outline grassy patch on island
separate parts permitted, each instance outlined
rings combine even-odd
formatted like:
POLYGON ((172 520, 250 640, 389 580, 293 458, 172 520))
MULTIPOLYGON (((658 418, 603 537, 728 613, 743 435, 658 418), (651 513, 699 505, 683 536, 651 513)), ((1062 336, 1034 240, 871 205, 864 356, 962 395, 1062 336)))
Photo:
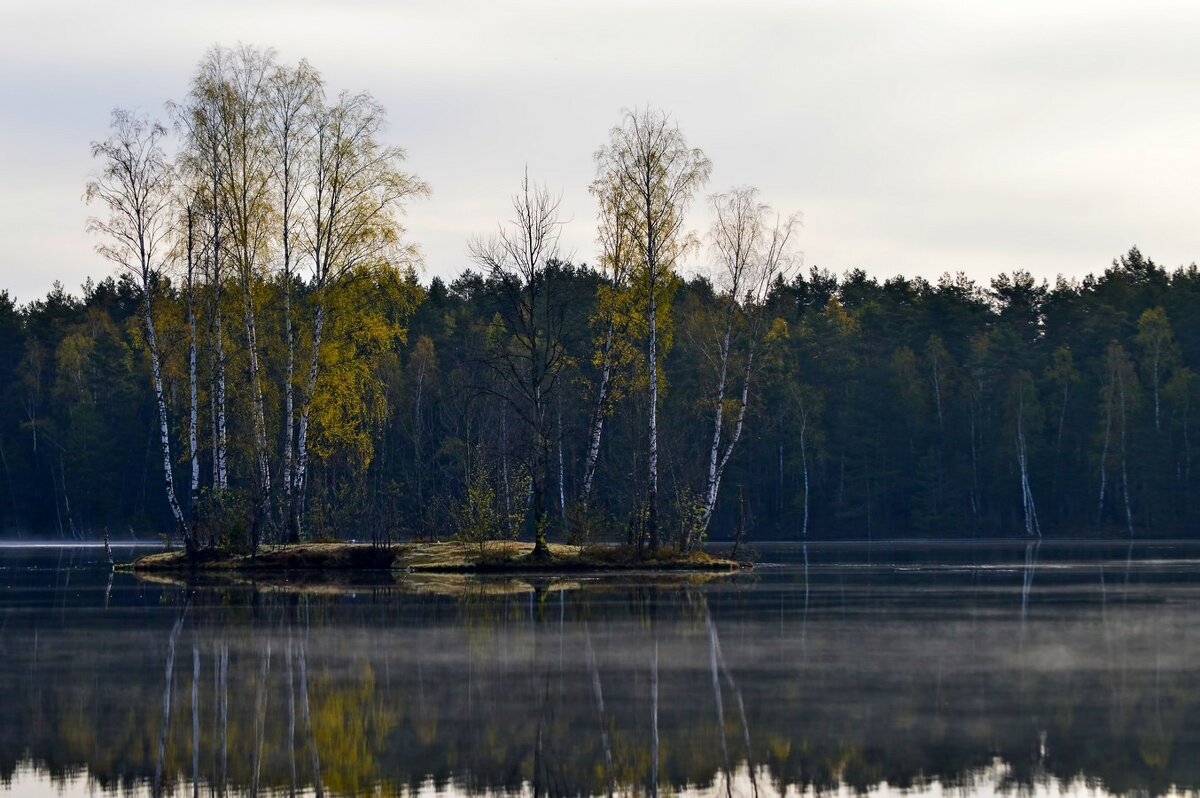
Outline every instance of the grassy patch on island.
POLYGON ((350 571, 397 569, 413 573, 544 573, 599 571, 692 571, 731 572, 749 565, 697 551, 686 556, 673 549, 662 549, 654 555, 640 555, 629 547, 603 544, 584 547, 550 544, 550 558, 532 558, 533 544, 513 541, 494 541, 482 544, 452 541, 446 542, 400 544, 388 547, 349 543, 310 543, 264 548, 254 556, 215 549, 202 551, 190 558, 182 551, 161 552, 141 557, 122 569, 142 572, 301 571, 324 570, 350 571))

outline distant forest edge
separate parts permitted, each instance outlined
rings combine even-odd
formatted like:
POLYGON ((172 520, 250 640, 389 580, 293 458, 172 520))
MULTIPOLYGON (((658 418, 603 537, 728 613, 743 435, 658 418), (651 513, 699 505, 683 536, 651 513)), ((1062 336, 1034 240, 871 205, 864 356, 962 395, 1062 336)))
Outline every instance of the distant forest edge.
POLYGON ((71 538, 168 534, 196 548, 218 542, 240 548, 290 540, 432 537, 623 540, 651 548, 743 534, 750 540, 1102 535, 1189 538, 1199 524, 1191 438, 1200 416, 1200 273, 1194 265, 1168 272, 1133 248, 1098 276, 1047 283, 1019 270, 980 285, 960 274, 929 281, 800 267, 797 217, 777 214, 746 186, 706 196, 711 164, 664 112, 625 110, 596 155, 597 250, 593 265, 568 262, 558 253, 559 199, 528 175, 517 184, 511 220, 468 244, 470 264, 456 280, 422 283, 399 217, 428 187, 401 167, 403 152, 385 143, 385 112, 367 93, 332 97, 311 65, 280 65, 268 49, 216 47, 204 56, 183 101, 167 105, 172 127, 116 110, 110 138, 93 146, 97 172, 86 188, 99 252, 116 266, 116 275, 22 305, 0 291, 0 528, 6 535, 71 538), (687 210, 708 201, 714 225, 703 237, 688 231, 687 210), (703 273, 684 277, 679 264, 690 254, 703 273))

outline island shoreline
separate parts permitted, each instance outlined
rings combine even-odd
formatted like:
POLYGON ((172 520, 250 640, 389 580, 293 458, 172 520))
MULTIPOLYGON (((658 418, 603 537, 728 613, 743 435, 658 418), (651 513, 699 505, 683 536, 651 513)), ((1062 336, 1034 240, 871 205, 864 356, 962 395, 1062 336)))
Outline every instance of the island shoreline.
POLYGON ((612 544, 599 544, 582 547, 551 543, 549 558, 532 559, 533 544, 510 541, 490 541, 481 549, 477 543, 450 542, 402 543, 388 546, 363 543, 306 543, 265 547, 253 556, 222 549, 203 549, 191 556, 180 550, 153 553, 117 566, 118 570, 143 573, 214 572, 265 573, 293 571, 397 571, 438 574, 529 574, 673 572, 732 573, 752 568, 753 564, 695 551, 686 556, 673 549, 664 549, 653 555, 640 555, 628 547, 612 544))

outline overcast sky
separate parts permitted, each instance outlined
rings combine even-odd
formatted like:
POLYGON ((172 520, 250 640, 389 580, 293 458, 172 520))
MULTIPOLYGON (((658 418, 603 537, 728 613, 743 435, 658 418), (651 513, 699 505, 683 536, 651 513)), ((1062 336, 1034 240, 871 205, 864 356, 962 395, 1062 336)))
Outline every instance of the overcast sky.
MULTIPOLYGON (((164 101, 183 97, 190 74, 208 46, 241 42, 274 47, 283 61, 310 59, 333 89, 370 90, 390 111, 390 139, 408 149, 408 167, 432 184, 433 195, 410 208, 409 235, 425 252, 424 276, 453 276, 466 267, 465 241, 504 220, 523 169, 563 193, 564 250, 578 261, 593 261, 594 206, 585 189, 594 172, 592 157, 625 107, 652 105, 672 113, 691 144, 703 148, 715 164, 708 192, 751 183, 778 209, 804 213, 799 245, 807 263, 841 271, 858 266, 879 277, 963 271, 981 281, 1020 267, 1046 277, 1097 272, 1133 244, 1169 268, 1200 258, 1200 3, 1126 2, 719 2, 402 2, 383 0, 256 2, 168 2, 0 0, 0 286, 24 302, 45 292, 56 279, 75 291, 86 277, 110 273, 86 232, 82 187, 92 168, 88 143, 105 136, 110 108, 122 105, 161 115, 164 101)), ((697 231, 708 226, 701 200, 689 218, 697 231)))

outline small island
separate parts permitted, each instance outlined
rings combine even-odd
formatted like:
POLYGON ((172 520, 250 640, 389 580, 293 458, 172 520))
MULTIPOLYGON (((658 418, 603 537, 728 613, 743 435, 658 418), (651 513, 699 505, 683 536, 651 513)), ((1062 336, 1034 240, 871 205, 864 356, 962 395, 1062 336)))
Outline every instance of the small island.
POLYGON ((613 572, 686 572, 731 573, 752 567, 750 563, 694 551, 686 555, 673 548, 662 548, 652 555, 623 545, 599 544, 581 547, 563 544, 549 544, 549 557, 532 557, 534 544, 514 541, 492 541, 484 544, 451 541, 443 542, 419 542, 382 546, 365 543, 305 543, 263 548, 253 556, 218 548, 201 550, 189 555, 180 549, 143 556, 119 568, 135 572, 253 572, 393 570, 435 574, 467 573, 482 574, 613 572))

